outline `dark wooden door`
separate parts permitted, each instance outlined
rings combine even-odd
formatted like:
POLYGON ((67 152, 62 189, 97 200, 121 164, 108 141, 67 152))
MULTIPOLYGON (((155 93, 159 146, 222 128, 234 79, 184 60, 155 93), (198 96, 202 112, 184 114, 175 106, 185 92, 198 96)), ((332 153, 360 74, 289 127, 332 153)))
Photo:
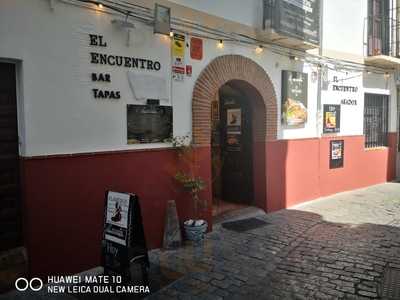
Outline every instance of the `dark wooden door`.
POLYGON ((0 63, 0 251, 10 249, 19 246, 22 240, 21 229, 20 197, 19 180, 19 158, 17 114, 16 93, 16 82, 15 65, 7 63, 0 63))
POLYGON ((250 204, 252 200, 252 138, 251 117, 248 102, 240 93, 228 95, 220 92, 220 118, 221 142, 222 170, 222 199, 226 201, 246 204, 250 204))

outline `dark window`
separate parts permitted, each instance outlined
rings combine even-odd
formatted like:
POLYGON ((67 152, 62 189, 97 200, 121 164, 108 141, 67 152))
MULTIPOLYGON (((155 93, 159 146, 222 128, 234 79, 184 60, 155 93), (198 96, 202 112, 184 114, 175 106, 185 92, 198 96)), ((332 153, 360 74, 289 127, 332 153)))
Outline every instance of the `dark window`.
POLYGON ((388 0, 369 0, 368 7, 368 55, 372 56, 379 55, 391 55, 390 50, 390 24, 394 22, 390 17, 390 9, 388 0))
POLYGON ((389 97, 386 95, 369 94, 365 94, 364 117, 364 124, 365 146, 367 148, 377 147, 382 146, 387 146, 388 119, 388 101, 389 97))

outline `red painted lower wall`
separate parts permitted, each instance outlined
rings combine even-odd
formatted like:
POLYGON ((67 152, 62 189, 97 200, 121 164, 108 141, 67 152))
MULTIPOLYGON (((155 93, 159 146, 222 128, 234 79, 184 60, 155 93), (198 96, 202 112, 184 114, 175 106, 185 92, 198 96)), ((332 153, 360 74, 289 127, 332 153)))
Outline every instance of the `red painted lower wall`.
MULTIPOLYGON (((104 198, 106 190, 111 190, 136 193, 140 198, 143 219, 147 242, 149 248, 161 247, 167 201, 172 199, 176 200, 179 218, 183 220, 193 216, 188 195, 173 179, 176 169, 177 157, 174 150, 159 150, 109 153, 101 154, 27 159, 23 160, 24 204, 24 229, 26 236, 25 240, 28 250, 31 275, 40 276, 50 274, 58 274, 75 273, 99 265, 100 261, 100 244, 102 236, 104 198)), ((204 178, 211 178, 209 161, 203 161, 209 152, 209 148, 198 148, 200 175, 204 178)), ((208 188, 201 196, 211 204, 211 193, 208 188)), ((204 215, 211 225, 211 214, 204 215)))
POLYGON ((280 140, 267 143, 266 150, 267 164, 267 210, 271 212, 323 196, 385 182, 392 180, 396 177, 396 148, 397 142, 396 133, 389 133, 388 140, 388 147, 373 149, 364 149, 364 136, 353 136, 332 138, 326 137, 319 139, 280 140), (329 169, 329 148, 331 139, 344 140, 344 168, 329 169))
MULTIPOLYGON (((179 216, 181 221, 194 216, 189 196, 173 179, 177 165, 177 156, 175 151, 171 149, 137 151, 23 159, 24 227, 29 257, 31 276, 37 276, 74 273, 99 265, 100 261, 100 246, 103 222, 104 197, 107 190, 123 191, 137 193, 140 198, 144 225, 148 247, 156 248, 161 246, 163 233, 166 204, 169 199, 176 200, 179 216)), ((254 144, 253 151, 254 161, 253 165, 255 198, 254 203, 258 206, 271 212, 322 196, 392 180, 395 176, 396 148, 396 134, 389 134, 389 147, 372 150, 364 150, 364 138, 360 136, 337 138, 344 139, 344 168, 329 170, 329 142, 332 138, 289 140, 280 140, 272 142, 254 144)), ((196 152, 200 175, 207 180, 207 187, 211 186, 211 159, 209 147, 199 147, 196 152)), ((212 195, 210 187, 200 195, 209 203, 207 211, 203 216, 211 223, 212 195)))

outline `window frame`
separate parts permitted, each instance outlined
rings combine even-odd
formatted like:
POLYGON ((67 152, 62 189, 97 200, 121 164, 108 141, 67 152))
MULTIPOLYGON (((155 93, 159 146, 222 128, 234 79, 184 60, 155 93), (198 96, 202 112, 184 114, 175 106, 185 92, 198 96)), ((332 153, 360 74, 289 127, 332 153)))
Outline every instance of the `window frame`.
POLYGON ((368 149, 380 147, 388 147, 389 117, 389 106, 390 96, 384 94, 364 93, 364 104, 363 133, 365 138, 364 147, 368 149))

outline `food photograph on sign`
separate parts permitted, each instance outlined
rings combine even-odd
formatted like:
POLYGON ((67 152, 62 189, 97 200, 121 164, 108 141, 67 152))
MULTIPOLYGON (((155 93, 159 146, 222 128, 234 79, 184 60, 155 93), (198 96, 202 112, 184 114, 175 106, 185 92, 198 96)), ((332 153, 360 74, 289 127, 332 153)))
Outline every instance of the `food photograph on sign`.
POLYGON ((227 109, 227 132, 230 133, 241 133, 241 109, 227 109))
POLYGON ((333 143, 332 146, 332 159, 340 159, 342 156, 342 147, 341 143, 333 143))
POLYGON ((326 105, 325 103, 324 108, 324 125, 323 132, 326 133, 336 133, 340 132, 340 105, 326 105))
POLYGON ((284 125, 291 126, 303 126, 307 121, 307 96, 308 74, 297 72, 284 70, 282 73, 282 121, 284 125))
POLYGON ((109 192, 107 199, 107 206, 105 226, 105 239, 118 243, 122 245, 126 245, 127 241, 128 230, 129 212, 129 205, 130 195, 114 192, 109 192))
POLYGON ((344 167, 343 166, 344 162, 344 140, 334 140, 330 142, 330 167, 331 169, 344 167))

